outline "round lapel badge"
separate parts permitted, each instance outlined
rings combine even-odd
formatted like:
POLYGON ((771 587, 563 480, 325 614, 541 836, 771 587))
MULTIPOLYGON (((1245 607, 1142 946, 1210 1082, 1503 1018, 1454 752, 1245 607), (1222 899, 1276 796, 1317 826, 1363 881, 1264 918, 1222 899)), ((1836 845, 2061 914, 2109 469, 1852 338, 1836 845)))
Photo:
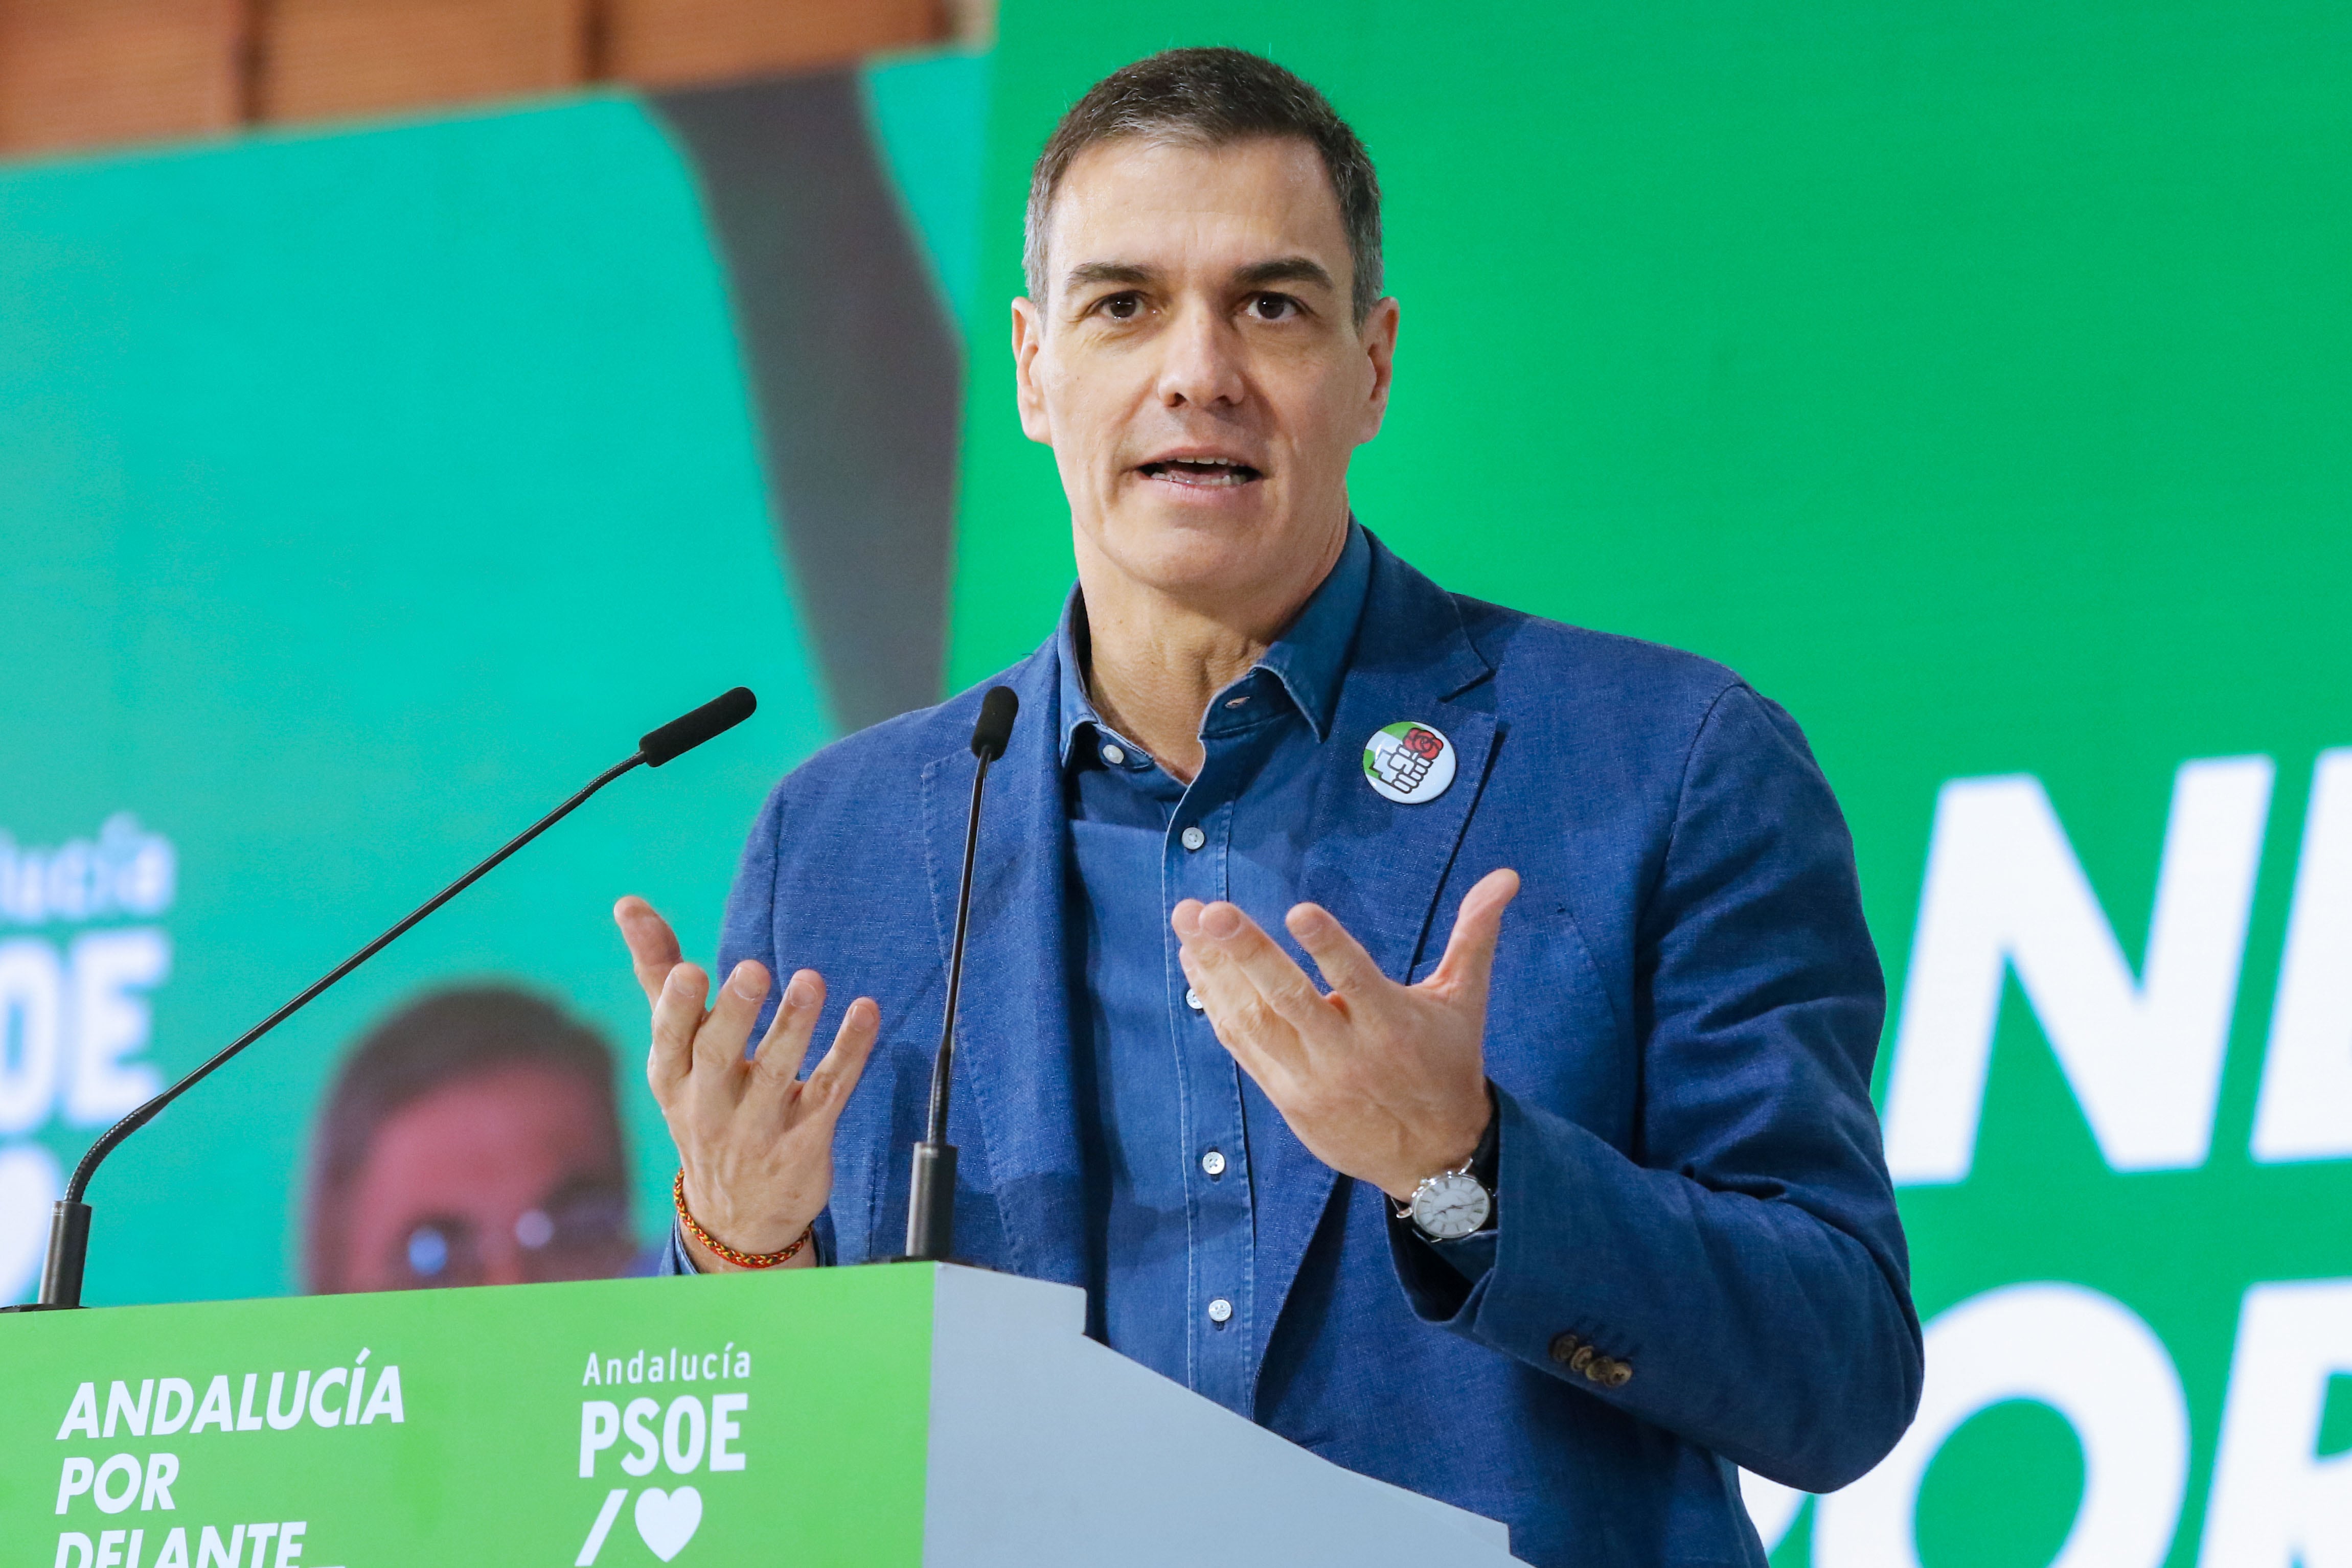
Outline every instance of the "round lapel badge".
POLYGON ((1421 804, 1435 800, 1450 787, 1456 771, 1455 750, 1444 736, 1430 726, 1402 720, 1385 727, 1370 736, 1363 753, 1363 768, 1368 782, 1381 796, 1399 804, 1421 804))

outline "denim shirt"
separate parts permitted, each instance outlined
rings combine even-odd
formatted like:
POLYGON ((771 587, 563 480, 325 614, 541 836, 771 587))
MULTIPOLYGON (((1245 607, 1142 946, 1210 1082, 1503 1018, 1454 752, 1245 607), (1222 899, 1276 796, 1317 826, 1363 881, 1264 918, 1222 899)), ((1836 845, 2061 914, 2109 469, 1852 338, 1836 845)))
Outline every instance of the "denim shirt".
MULTIPOLYGON (((1084 686, 1087 630, 1083 598, 1074 591, 1060 627, 1060 747, 1069 839, 1066 921, 1080 1141, 1086 1169, 1090 1333, 1131 1358, 1245 1416, 1255 1375, 1251 1347, 1266 1342, 1255 1317, 1251 1129, 1279 1114, 1222 1045, 1183 977, 1170 915, 1181 899, 1233 901, 1315 973, 1281 924, 1297 894, 1318 749, 1326 737, 1367 591, 1370 550, 1361 529, 1351 524, 1343 554, 1282 638, 1208 706, 1201 728, 1204 762, 1188 787, 1100 718, 1084 686)), ((1491 1234, 1472 1246, 1491 1260, 1491 1234)))

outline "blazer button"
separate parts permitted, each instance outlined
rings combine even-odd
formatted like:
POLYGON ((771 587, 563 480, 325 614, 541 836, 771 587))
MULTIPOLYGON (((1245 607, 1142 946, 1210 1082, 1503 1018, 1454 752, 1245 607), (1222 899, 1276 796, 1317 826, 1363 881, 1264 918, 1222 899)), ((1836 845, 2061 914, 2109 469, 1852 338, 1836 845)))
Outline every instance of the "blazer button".
POLYGON ((1563 1333, 1557 1335, 1549 1342, 1549 1358, 1558 1364, 1568 1364, 1582 1343, 1580 1337, 1570 1333, 1563 1333))
POLYGON ((1585 1364, 1579 1369, 1588 1380, 1597 1385, 1605 1385, 1612 1368, 1619 1364, 1605 1356, 1596 1354, 1585 1364))
POLYGON ((1577 1349, 1570 1357, 1568 1364, 1571 1370, 1585 1375, 1589 1377, 1592 1375, 1591 1369, 1596 1361, 1597 1354, 1590 1344, 1585 1344, 1577 1349))
POLYGON ((1630 1382, 1633 1375, 1633 1368, 1625 1361, 1612 1360, 1601 1380, 1604 1385, 1612 1389, 1621 1388, 1630 1382))

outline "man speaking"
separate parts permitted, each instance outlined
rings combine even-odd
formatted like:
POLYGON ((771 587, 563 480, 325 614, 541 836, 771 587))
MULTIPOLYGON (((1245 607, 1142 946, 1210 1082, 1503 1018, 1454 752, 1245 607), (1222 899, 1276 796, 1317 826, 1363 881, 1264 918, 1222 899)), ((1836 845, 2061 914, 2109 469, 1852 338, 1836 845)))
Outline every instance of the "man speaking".
MULTIPOLYGON (((1070 507, 1079 580, 1056 635, 1003 677, 1022 704, 978 845, 954 1124, 958 1251, 979 1264, 1087 1288, 1092 1331, 1118 1350, 1338 1463, 1508 1522, 1516 1553, 1534 1564, 1761 1564, 1733 1465, 1813 1491, 1848 1483, 1892 1448, 1917 1402, 1922 1359, 1903 1242, 1867 1091, 1885 1001, 1842 815, 1792 720, 1720 665, 1447 594, 1352 520, 1346 472, 1386 411, 1400 310, 1381 291, 1379 189, 1363 146, 1311 86, 1248 53, 1192 48, 1155 56, 1105 78, 1065 116, 1036 163, 1013 343, 1024 428, 1054 450, 1070 507)), ((650 1078, 681 1155, 675 1270, 853 1263, 898 1251, 943 991, 971 778, 976 691, 838 742, 783 779, 755 825, 728 909, 719 996, 642 900, 615 911, 654 1009, 650 1078)))

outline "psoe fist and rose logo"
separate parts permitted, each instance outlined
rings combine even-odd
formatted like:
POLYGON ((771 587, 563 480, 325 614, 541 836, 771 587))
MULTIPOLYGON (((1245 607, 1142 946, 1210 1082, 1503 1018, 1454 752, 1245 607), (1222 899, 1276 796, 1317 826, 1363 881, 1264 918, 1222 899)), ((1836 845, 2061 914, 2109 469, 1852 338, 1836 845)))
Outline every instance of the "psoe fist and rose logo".
POLYGON ((1444 736, 1433 727, 1409 720, 1388 725, 1370 737, 1361 759, 1367 781, 1378 794, 1397 804, 1422 804, 1441 797, 1454 781, 1456 765, 1454 750, 1444 736))
MULTIPOLYGON (((704 1502, 698 1488, 681 1479, 698 1473, 744 1470, 740 1419, 750 1405, 749 1391, 698 1388, 661 1396, 625 1392, 629 1388, 742 1382, 751 1376, 751 1355, 730 1342, 719 1351, 639 1351, 627 1357, 589 1355, 582 1386, 606 1390, 612 1396, 583 1398, 581 1408, 578 1475, 593 1480, 608 1451, 617 1449, 617 1468, 626 1478, 646 1479, 663 1468, 682 1484, 637 1488, 630 1518, 644 1545, 664 1563, 678 1557, 703 1522, 704 1502)), ((576 1568, 594 1568, 634 1490, 626 1485, 608 1490, 575 1561, 576 1568)))

